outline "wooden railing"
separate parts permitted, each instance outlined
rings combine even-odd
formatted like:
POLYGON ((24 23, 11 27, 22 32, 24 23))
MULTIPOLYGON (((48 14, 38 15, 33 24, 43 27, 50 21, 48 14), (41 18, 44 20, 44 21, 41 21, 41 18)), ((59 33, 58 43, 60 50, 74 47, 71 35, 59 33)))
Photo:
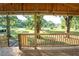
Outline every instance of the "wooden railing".
POLYGON ((19 47, 21 49, 21 47, 28 47, 31 46, 32 43, 32 46, 33 46, 34 34, 20 34, 18 35, 18 39, 19 39, 19 47), (31 44, 30 43, 31 42, 31 44), (30 40, 31 40, 31 41, 30 40), (30 42, 29 42, 30 41, 30 42))
POLYGON ((0 47, 8 47, 7 36, 0 36, 0 47))
POLYGON ((19 41, 19 45, 20 49, 22 47, 30 47, 33 46, 31 47, 35 46, 35 39, 38 41, 36 43, 37 45, 36 46, 69 46, 73 45, 71 46, 75 45, 79 45, 79 36, 73 34, 68 34, 64 33, 62 34, 37 34, 41 37, 37 38, 35 38, 35 35, 36 34, 19 34, 18 37, 19 41), (69 39, 67 36, 69 35, 69 39))

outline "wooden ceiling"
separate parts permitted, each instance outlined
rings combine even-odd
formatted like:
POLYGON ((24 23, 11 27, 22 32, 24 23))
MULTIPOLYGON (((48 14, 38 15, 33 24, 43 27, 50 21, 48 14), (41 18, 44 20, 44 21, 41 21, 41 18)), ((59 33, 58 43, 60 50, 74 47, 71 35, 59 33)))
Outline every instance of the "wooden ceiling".
POLYGON ((71 3, 73 4, 69 3, 1 3, 0 6, 0 14, 6 14, 7 13, 12 14, 16 14, 29 13, 35 13, 46 14, 50 14, 63 15, 79 15, 79 4, 77 3, 71 3))

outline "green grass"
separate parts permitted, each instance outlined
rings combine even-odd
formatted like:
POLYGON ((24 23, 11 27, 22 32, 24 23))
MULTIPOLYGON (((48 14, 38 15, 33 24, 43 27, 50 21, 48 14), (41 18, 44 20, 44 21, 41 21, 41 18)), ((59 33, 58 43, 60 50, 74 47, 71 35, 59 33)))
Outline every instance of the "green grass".
MULTIPOLYGON (((63 44, 69 45, 67 43, 58 41, 51 41, 46 38, 42 39, 45 40, 39 44, 51 45, 65 45, 63 44)), ((34 43, 34 38, 29 38, 28 43, 28 45, 33 45, 34 43)), ((40 38, 39 40, 41 40, 40 38)))
POLYGON ((29 38, 28 43, 29 45, 33 45, 34 43, 34 38, 29 38))
MULTIPOLYGON (((11 28, 11 34, 14 38, 18 38, 17 37, 19 33, 24 33, 22 32, 27 33, 34 33, 34 30, 30 30, 25 28, 11 28), (20 30, 20 29, 24 29, 25 30, 20 30)), ((40 31, 43 33, 56 34, 66 33, 65 32, 65 30, 63 29, 59 29, 53 28, 55 29, 51 29, 50 31, 48 30, 44 31, 40 31)), ((79 35, 79 31, 73 31, 73 29, 70 33, 75 35, 79 35)))
POLYGON ((48 44, 51 45, 49 44, 56 45, 54 44, 58 45, 63 44, 61 45, 65 44, 68 45, 66 43, 58 41, 54 41, 50 42, 48 39, 46 42, 47 46, 48 44))

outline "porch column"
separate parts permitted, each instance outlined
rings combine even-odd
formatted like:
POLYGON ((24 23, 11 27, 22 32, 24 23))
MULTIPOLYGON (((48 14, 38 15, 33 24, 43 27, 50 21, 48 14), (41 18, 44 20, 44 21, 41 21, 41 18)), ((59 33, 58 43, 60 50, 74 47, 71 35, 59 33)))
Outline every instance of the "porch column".
POLYGON ((10 36, 10 20, 7 14, 6 19, 6 25, 7 23, 6 27, 7 37, 8 42, 8 46, 9 46, 9 42, 10 36))
POLYGON ((41 18, 40 20, 41 17, 42 16, 37 13, 34 14, 35 26, 35 43, 34 41, 35 45, 35 49, 36 49, 37 43, 37 39, 41 38, 40 37, 39 32, 40 34, 41 26, 41 20, 40 22, 41 18))
POLYGON ((36 28, 37 16, 36 18, 37 14, 35 12, 34 17, 35 24, 34 22, 35 29, 35 33, 34 31, 35 35, 35 40, 34 41, 35 49, 38 49, 36 48, 37 44, 37 33, 36 28))

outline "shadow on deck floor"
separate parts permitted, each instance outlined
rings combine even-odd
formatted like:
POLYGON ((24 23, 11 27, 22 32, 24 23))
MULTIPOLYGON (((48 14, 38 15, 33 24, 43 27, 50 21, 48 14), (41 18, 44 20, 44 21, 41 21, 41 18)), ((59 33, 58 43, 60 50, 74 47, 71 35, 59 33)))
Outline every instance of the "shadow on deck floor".
POLYGON ((78 48, 70 49, 60 49, 58 50, 59 49, 54 50, 56 49, 50 50, 19 50, 18 47, 6 47, 4 48, 0 48, 0 56, 79 56, 79 46, 78 48))
POLYGON ((76 50, 43 50, 39 51, 41 50, 32 51, 26 50, 28 51, 23 51, 23 54, 20 55, 25 56, 79 56, 79 49, 74 49, 76 50))
POLYGON ((33 50, 26 49, 28 50, 23 49, 20 51, 22 51, 21 55, 24 56, 79 56, 79 46, 74 46, 72 47, 37 47, 37 49, 36 50, 32 49, 33 50))

